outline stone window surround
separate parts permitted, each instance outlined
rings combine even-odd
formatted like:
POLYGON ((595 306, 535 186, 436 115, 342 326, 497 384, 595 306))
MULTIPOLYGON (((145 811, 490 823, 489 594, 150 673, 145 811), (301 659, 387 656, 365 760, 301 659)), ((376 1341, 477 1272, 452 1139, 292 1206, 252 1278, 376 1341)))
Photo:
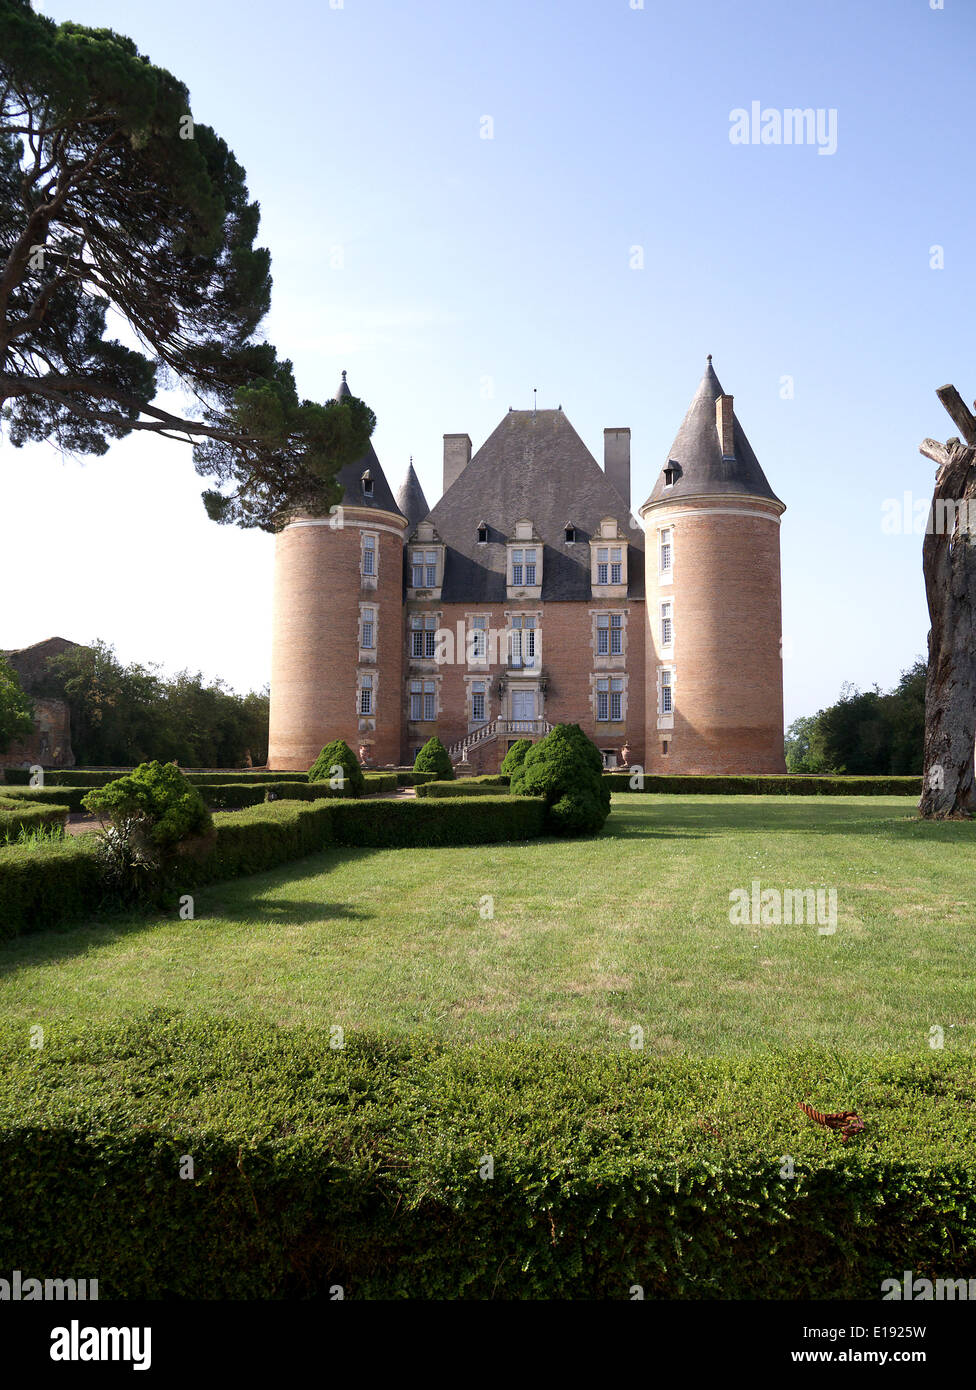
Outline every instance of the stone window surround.
POLYGON ((375 722, 377 714, 378 700, 378 671, 371 666, 368 670, 357 669, 356 678, 356 702, 355 706, 359 732, 375 732, 375 722), (372 698, 370 715, 361 715, 361 693, 363 686, 363 676, 371 677, 372 698))
POLYGON ((668 594, 658 599, 656 623, 656 629, 654 635, 655 647, 659 656, 667 659, 662 663, 666 666, 669 660, 673 661, 675 649, 676 627, 676 606, 674 594, 668 594), (670 605, 671 631, 671 642, 667 646, 662 641, 662 609, 665 603, 670 605))
POLYGON ((419 723, 428 724, 437 722, 443 712, 442 697, 442 675, 427 670, 408 676, 406 683, 406 721, 409 729, 415 728, 419 723), (429 682, 433 682, 435 687, 434 692, 435 705, 434 720, 423 719, 415 720, 411 718, 410 709, 410 699, 412 692, 412 683, 421 683, 421 712, 423 716, 423 698, 424 694, 423 685, 429 682))
POLYGON ((595 669, 622 669, 626 664, 628 645, 628 632, 630 608, 629 607, 616 607, 594 608, 588 610, 591 617, 591 633, 590 644, 595 669), (621 652, 617 654, 609 653, 602 655, 598 653, 598 618, 615 614, 621 614, 621 652))
POLYGON ((379 616, 379 604, 374 600, 365 600, 359 602, 358 636, 360 663, 375 663, 377 659, 379 616), (372 619, 373 629, 373 645, 367 648, 362 646, 364 616, 365 610, 370 610, 373 615, 372 619))
POLYGON ((541 671, 542 657, 542 620, 544 609, 504 609, 505 631, 510 634, 514 630, 512 620, 515 616, 520 618, 531 617, 535 619, 534 659, 531 667, 511 665, 511 636, 506 637, 506 645, 504 667, 506 671, 522 672, 527 670, 537 672, 541 671))
POLYGON ((627 721, 629 700, 629 674, 622 669, 596 671, 590 675, 590 701, 594 722, 603 733, 612 726, 625 726, 627 721), (602 721, 598 719, 598 693, 597 680, 620 679, 623 683, 621 693, 621 716, 619 720, 612 720, 602 721))
POLYGON ((419 617, 426 619, 430 617, 434 617, 435 653, 437 648, 436 633, 442 628, 443 610, 419 609, 407 612, 407 641, 408 645, 407 658, 409 665, 424 670, 432 666, 437 667, 436 657, 414 656, 412 634, 414 630, 412 624, 412 619, 419 617))
POLYGON ((380 548, 378 531, 373 528, 364 528, 360 532, 361 541, 360 548, 360 565, 361 587, 365 589, 377 587, 380 567, 380 548), (367 573, 365 567, 365 552, 367 548, 367 539, 372 539, 373 563, 374 568, 372 574, 367 573))
POLYGON ((593 598, 626 597, 629 583, 629 571, 628 554, 629 540, 621 531, 616 519, 608 517, 601 520, 599 533, 590 539, 590 568, 591 594, 593 598), (619 548, 621 552, 622 575, 619 583, 598 583, 598 551, 604 548, 619 548), (613 528, 612 534, 610 530, 611 524, 613 528))
POLYGON ((676 687, 676 673, 673 663, 662 662, 657 669, 655 699, 656 697, 657 726, 658 730, 674 730, 674 712, 676 705, 675 691, 676 687), (662 709, 662 672, 669 672, 672 704, 672 710, 668 713, 664 713, 662 709))
POLYGON ((463 675, 463 679, 465 692, 464 697, 465 702, 464 706, 468 732, 470 733, 492 721, 491 705, 492 695, 492 682, 489 674, 486 670, 463 675), (479 683, 484 685, 485 719, 476 723, 473 719, 473 683, 479 683))

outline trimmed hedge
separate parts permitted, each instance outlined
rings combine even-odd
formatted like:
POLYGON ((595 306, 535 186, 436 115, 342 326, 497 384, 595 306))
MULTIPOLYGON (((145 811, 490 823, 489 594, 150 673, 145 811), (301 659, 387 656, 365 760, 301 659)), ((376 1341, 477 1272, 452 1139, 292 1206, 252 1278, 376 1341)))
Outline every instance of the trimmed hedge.
POLYGON ((2 793, 5 800, 13 800, 22 804, 58 805, 67 807, 70 813, 86 813, 81 800, 94 789, 91 785, 73 786, 35 788, 14 786, 4 789, 2 793))
POLYGON ((972 1156, 976 1146, 976 1060, 969 1055, 840 1059, 815 1051, 747 1059, 645 1056, 639 1053, 513 1042, 452 1047, 419 1036, 403 1041, 347 1032, 343 1049, 332 1048, 327 1032, 223 1020, 188 1020, 156 1012, 134 1023, 86 1029, 74 1038, 50 1028, 42 1051, 26 1047, 22 1025, 0 1027, 0 1268, 97 1273, 100 1298, 324 1299, 339 1284, 347 1299, 629 1299, 636 1283, 648 1299, 880 1299, 882 1281, 909 1269, 922 1276, 969 1279, 976 1264, 976 1206, 972 1199, 972 1156), (801 1098, 825 1110, 855 1104, 868 1128, 847 1146, 797 1110, 801 1098), (182 1155, 193 1156, 195 1176, 181 1178, 182 1155))
POLYGON ((68 805, 51 803, 34 805, 23 799, 8 798, 2 797, 0 801, 0 845, 8 837, 15 838, 22 829, 36 830, 59 826, 63 828, 67 821, 69 810, 68 805))
POLYGON ((382 772, 368 771, 364 773, 365 785, 365 795, 375 795, 392 791, 396 791, 400 784, 396 772, 382 772))
MULTIPOLYGON (((498 796, 466 803, 463 799, 425 803, 411 799, 376 801, 322 797, 311 803, 282 799, 240 811, 215 813, 216 846, 204 859, 177 851, 177 861, 170 873, 170 886, 181 892, 208 882, 256 873, 335 846, 378 848, 474 845, 532 838, 543 834, 544 815, 541 801, 498 796)), ((0 851, 0 937, 47 929, 75 917, 98 912, 105 896, 94 855, 95 837, 88 835, 67 843, 63 857, 50 853, 51 846, 32 848, 9 847, 0 851)))
POLYGON ((419 785, 426 782, 437 780, 437 774, 433 773, 410 771, 404 771, 398 770, 396 774, 397 787, 411 787, 419 785))
POLYGON ((507 784, 499 780, 467 778, 454 781, 433 781, 416 787, 417 798, 439 798, 459 796, 486 796, 497 795, 500 787, 504 788, 507 784))
POLYGON ((99 867, 94 852, 93 836, 87 836, 58 843, 54 842, 33 846, 7 846, 0 849, 0 939, 7 939, 23 933, 44 930, 76 917, 95 914, 102 902, 103 890, 99 867))
POLYGON ((823 795, 865 796, 870 795, 902 795, 921 796, 922 776, 886 776, 742 775, 674 775, 644 774, 642 789, 630 786, 632 771, 604 772, 603 781, 615 792, 638 791, 672 794, 823 795))
MULTIPOLYGON (((221 784, 238 781, 251 782, 262 779, 307 782, 307 772, 277 772, 264 769, 231 769, 206 772, 194 772, 181 769, 187 780, 196 785, 221 784)), ((135 770, 131 767, 111 770, 79 769, 53 769, 44 771, 44 787, 61 786, 67 787, 84 786, 87 790, 105 785, 135 770)), ((8 785, 28 786, 31 774, 28 769, 6 768, 3 775, 8 785)))

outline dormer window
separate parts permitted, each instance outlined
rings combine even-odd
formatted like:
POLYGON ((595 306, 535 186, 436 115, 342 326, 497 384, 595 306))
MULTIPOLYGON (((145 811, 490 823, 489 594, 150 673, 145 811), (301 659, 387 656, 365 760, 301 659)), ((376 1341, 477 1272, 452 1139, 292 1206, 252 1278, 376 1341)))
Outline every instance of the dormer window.
POLYGON ((591 553, 591 582, 595 596, 612 597, 625 597, 628 583, 627 562, 628 544, 625 536, 621 534, 616 518, 608 517, 601 521, 599 535, 590 541, 591 553))
POLYGON ((437 587, 437 566, 438 554, 436 550, 425 550, 415 549, 411 553, 412 587, 419 589, 423 588, 432 589, 437 587))
POLYGON ((666 488, 672 486, 681 474, 681 469, 678 463, 670 459, 664 470, 664 483, 666 488))
POLYGON ((507 580, 508 596, 540 596, 543 582, 543 545, 530 520, 523 519, 516 522, 515 535, 507 542, 507 580))
POLYGON ((478 524, 478 544, 486 544, 488 541, 488 532, 489 530, 487 522, 483 521, 478 524))
POLYGON ((361 476, 361 483, 364 496, 372 499, 374 490, 374 482, 370 471, 366 470, 361 476))
POLYGON ((568 544, 572 544, 576 542, 577 538, 576 528, 571 522, 567 522, 565 529, 565 542, 568 544))

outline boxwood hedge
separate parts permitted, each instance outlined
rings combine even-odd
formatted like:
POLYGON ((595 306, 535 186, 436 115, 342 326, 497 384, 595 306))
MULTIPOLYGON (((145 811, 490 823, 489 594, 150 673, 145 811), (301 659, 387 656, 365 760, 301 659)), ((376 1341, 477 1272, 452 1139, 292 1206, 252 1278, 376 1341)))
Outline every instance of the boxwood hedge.
POLYGON ((644 774, 642 786, 632 786, 633 770, 603 773, 603 781, 615 792, 643 791, 648 793, 729 795, 734 794, 761 795, 884 795, 921 795, 922 781, 921 776, 875 776, 739 775, 674 775, 644 774))
POLYGON ((65 825, 69 812, 68 806, 62 803, 31 804, 28 800, 0 797, 0 842, 16 837, 22 829, 36 830, 65 825))
MULTIPOLYGON (((541 802, 498 795, 473 801, 357 800, 322 797, 310 802, 281 799, 236 812, 217 812, 214 817, 217 838, 214 850, 203 860, 191 854, 178 858, 170 879, 177 892, 212 881, 259 872, 333 846, 387 848, 483 844, 530 838, 544 833, 541 802)), ((47 929, 73 917, 95 914, 103 904, 103 890, 94 855, 94 837, 89 835, 56 847, 0 849, 0 937, 47 929)))
POLYGON ((131 1024, 89 1029, 73 1037, 51 1027, 40 1052, 29 1048, 23 1025, 0 1026, 0 1268, 97 1276, 100 1298, 324 1299, 339 1284, 346 1299, 633 1299, 636 1284, 646 1299, 880 1299, 882 1281, 911 1269, 919 1276, 968 1279, 976 1266, 976 1205, 972 1200, 976 1067, 973 1056, 837 1057, 811 1052, 748 1059, 671 1057, 520 1042, 450 1047, 419 1036, 403 1041, 347 1032, 341 1050, 325 1034, 256 1023, 180 1019, 157 1012, 131 1024), (855 1105, 868 1127, 847 1146, 798 1111, 800 1098, 824 1109, 855 1105))

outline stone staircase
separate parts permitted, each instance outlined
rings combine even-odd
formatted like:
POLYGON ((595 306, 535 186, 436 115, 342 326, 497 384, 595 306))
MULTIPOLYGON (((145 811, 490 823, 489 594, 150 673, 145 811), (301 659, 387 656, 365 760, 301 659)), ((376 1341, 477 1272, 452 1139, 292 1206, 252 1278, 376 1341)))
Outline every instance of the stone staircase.
POLYGON ((498 719, 480 726, 465 737, 449 747, 448 752, 453 764, 468 762, 468 753, 500 737, 542 737, 551 730, 552 725, 544 719, 516 720, 507 719, 498 719))

